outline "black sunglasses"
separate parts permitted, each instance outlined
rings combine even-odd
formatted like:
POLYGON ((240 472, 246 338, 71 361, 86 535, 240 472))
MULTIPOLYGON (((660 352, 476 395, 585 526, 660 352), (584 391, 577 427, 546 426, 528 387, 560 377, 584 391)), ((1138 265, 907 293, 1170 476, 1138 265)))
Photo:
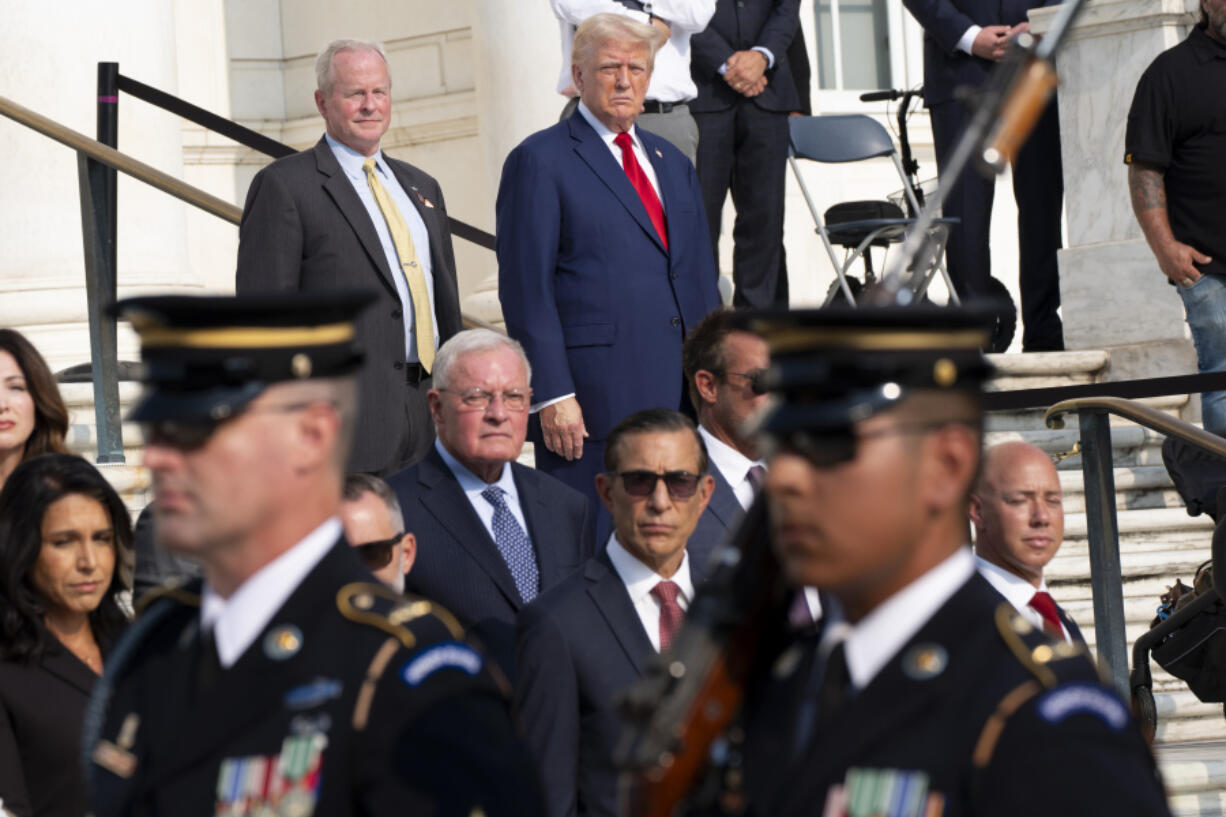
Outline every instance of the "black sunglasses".
POLYGON ((664 480, 669 496, 674 499, 690 499, 696 492, 700 476, 684 471, 673 471, 662 474, 644 470, 618 472, 616 476, 621 478, 626 493, 632 497, 641 498, 650 496, 654 491, 658 480, 664 480))
POLYGON ((360 544, 354 546, 359 558, 367 568, 373 571, 386 567, 391 561, 394 547, 405 534, 401 532, 390 538, 360 544))
POLYGON ((768 370, 764 368, 743 372, 723 372, 725 378, 733 376, 746 379, 751 390, 756 395, 762 395, 767 393, 766 378, 768 370))
POLYGON ((776 451, 792 453, 802 457, 818 468, 829 468, 855 460, 858 442, 891 435, 924 434, 949 425, 966 425, 974 427, 973 420, 944 420, 938 421, 900 424, 866 432, 857 432, 850 428, 839 429, 824 433, 811 431, 796 431, 776 438, 774 442, 776 451))

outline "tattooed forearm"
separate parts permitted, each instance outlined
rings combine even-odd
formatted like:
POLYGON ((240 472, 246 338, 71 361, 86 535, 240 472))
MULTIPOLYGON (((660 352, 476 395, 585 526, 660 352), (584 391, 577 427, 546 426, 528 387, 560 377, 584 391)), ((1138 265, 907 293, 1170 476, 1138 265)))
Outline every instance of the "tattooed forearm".
POLYGON ((1129 184, 1132 203, 1136 212, 1155 209, 1167 209, 1167 202, 1163 174, 1153 167, 1140 164, 1131 164, 1129 168, 1129 184))

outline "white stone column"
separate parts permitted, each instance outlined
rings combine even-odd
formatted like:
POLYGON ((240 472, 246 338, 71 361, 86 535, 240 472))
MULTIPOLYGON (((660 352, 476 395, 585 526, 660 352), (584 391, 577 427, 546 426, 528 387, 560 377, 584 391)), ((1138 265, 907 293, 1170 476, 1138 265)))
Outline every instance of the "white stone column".
MULTIPOLYGON (((1156 55, 1182 41, 1195 19, 1197 0, 1090 0, 1070 32, 1056 60, 1060 79, 1059 103, 1069 245, 1059 255, 1065 341, 1069 349, 1112 349, 1112 378, 1194 369, 1181 301, 1158 268, 1132 212, 1123 157, 1127 115, 1139 77, 1156 55)), ((1031 10, 1032 29, 1039 34, 1047 30, 1057 12, 1056 7, 1031 10)))
MULTIPOLYGON (((548 4, 543 2, 508 2, 504 0, 472 0, 472 21, 479 136, 488 187, 489 224, 494 224, 493 211, 503 162, 510 151, 527 136, 557 122, 566 101, 554 91, 562 62, 559 25, 548 4)), ((502 323, 497 296, 496 269, 463 299, 464 312, 488 321, 502 323)))
MULTIPOLYGON (((0 118, 0 177, 6 184, 0 203, 4 240, 0 242, 0 325, 18 328, 29 336, 56 369, 90 360, 76 153, 10 120, 0 118)), ((122 73, 172 93, 177 89, 174 6, 161 0, 130 0, 117 4, 102 4, 86 0, 66 0, 57 4, 8 3, 0 33, 0 91, 14 101, 92 137, 96 132, 96 62, 118 61, 122 73)), ((196 287, 186 262, 185 206, 177 200, 119 174, 118 279, 121 291, 196 287)), ((120 96, 119 149, 172 175, 182 176, 180 119, 125 95, 120 96)), ((130 337, 121 334, 120 358, 132 359, 136 353, 130 337)))

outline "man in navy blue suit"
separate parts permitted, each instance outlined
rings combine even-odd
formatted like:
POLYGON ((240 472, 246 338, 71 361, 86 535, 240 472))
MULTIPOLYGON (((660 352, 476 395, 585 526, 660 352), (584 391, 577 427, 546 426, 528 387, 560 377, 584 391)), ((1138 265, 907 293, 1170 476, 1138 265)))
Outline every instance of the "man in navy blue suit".
POLYGON ((979 573, 1024 616, 1037 628, 1043 629, 1053 638, 1084 644, 1084 639, 1076 623, 1050 596, 1043 576, 1044 568, 1058 552, 1063 540, 1064 518, 1061 487, 1057 470, 1048 454, 1032 444, 1014 441, 996 445, 985 452, 978 480, 970 498, 969 515, 975 530, 975 549, 979 573))
POLYGON ((799 0, 718 0, 713 18, 704 31, 691 38, 691 72, 699 94, 691 105, 700 133, 697 165, 708 222, 709 241, 718 245, 724 201, 730 189, 737 213, 734 228, 733 272, 736 306, 761 308, 788 303, 787 279, 779 274, 782 264, 785 180, 788 145, 788 115, 805 104, 798 95, 787 53, 799 26, 799 0))
POLYGON ((615 422, 646 407, 680 408, 684 400, 680 350, 685 333, 718 305, 717 277, 697 178, 691 163, 670 142, 635 127, 650 79, 653 56, 664 35, 656 29, 616 14, 597 14, 584 21, 575 32, 571 73, 582 102, 571 117, 526 139, 506 158, 497 201, 497 253, 500 267, 499 294, 508 333, 522 343, 534 368, 533 407, 540 421, 532 426, 537 467, 595 499, 594 478, 600 470, 603 444, 615 422))
MULTIPOLYGON (((968 108, 957 95, 958 87, 980 88, 1015 36, 1029 31, 1028 8, 1055 4, 1060 0, 902 0, 924 30, 924 99, 930 113, 938 169, 942 172, 969 120, 968 108)), ((1057 103, 1053 98, 1015 160, 1012 175, 1015 199, 1018 207, 1019 271, 1024 351, 1051 351, 1063 349, 1057 250, 1061 247, 1061 219, 1063 184, 1057 103)), ((967 170, 955 183, 944 203, 943 214, 962 220, 950 233, 946 251, 949 274, 963 299, 990 294, 991 261, 988 236, 996 181, 967 170)))
POLYGON ((529 365, 519 344, 497 333, 482 329, 460 332, 441 347, 435 361, 433 387, 427 395, 438 437, 425 458, 387 480, 397 495, 407 529, 417 536, 417 553, 412 572, 406 578, 406 589, 439 602, 468 625, 509 677, 514 677, 514 619, 522 606, 578 568, 593 553, 592 518, 589 503, 583 496, 548 476, 514 462, 524 444, 531 393, 529 365))
POLYGON ((615 529, 605 550, 559 586, 525 608, 519 617, 517 643, 519 672, 515 685, 515 710, 537 762, 546 794, 546 817, 612 817, 616 814, 617 774, 612 759, 623 726, 614 708, 616 696, 642 676, 649 657, 669 646, 695 593, 686 542, 713 489, 706 452, 691 420, 675 411, 654 408, 629 416, 611 431, 604 457, 606 471, 599 476, 599 494, 612 515, 615 529))

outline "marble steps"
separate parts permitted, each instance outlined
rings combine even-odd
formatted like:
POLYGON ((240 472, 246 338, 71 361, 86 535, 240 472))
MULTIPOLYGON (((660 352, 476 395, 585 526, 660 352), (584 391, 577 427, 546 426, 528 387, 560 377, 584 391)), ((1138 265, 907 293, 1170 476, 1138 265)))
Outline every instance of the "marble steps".
POLYGON ((1157 747, 1155 754, 1165 782, 1170 806, 1174 817, 1219 817, 1226 812, 1226 741, 1200 740, 1174 745, 1157 747))

